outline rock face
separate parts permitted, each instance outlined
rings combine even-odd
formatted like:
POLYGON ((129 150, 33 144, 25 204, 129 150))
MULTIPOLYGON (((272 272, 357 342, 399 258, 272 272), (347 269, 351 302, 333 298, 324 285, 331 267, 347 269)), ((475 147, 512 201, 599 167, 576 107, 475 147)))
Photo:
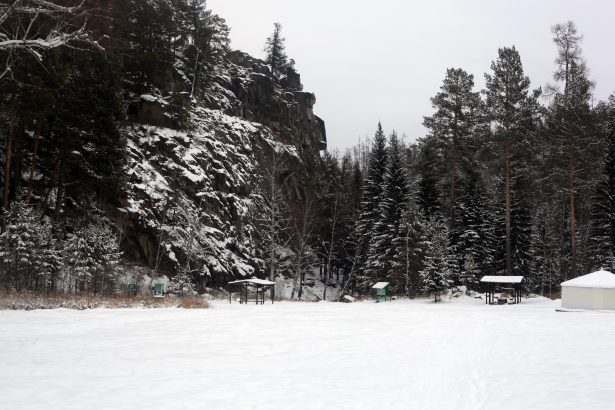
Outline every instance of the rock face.
POLYGON ((124 128, 130 159, 130 165, 124 212, 125 248, 132 260, 171 275, 186 269, 202 286, 225 284, 229 279, 264 273, 259 259, 253 212, 254 187, 267 154, 275 151, 281 155, 287 168, 284 184, 293 196, 301 196, 300 178, 320 166, 320 151, 326 148, 325 122, 312 112, 317 99, 313 94, 301 91, 300 77, 292 70, 281 82, 274 78, 265 63, 239 51, 230 52, 224 63, 207 78, 205 87, 187 113, 189 125, 186 130, 173 129, 166 100, 152 95, 141 96, 138 109, 132 114, 133 124, 124 128))

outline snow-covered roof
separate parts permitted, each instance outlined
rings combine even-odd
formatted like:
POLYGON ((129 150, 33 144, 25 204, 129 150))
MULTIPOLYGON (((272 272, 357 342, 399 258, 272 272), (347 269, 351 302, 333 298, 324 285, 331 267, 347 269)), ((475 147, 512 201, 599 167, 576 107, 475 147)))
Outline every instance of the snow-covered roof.
POLYGON ((247 283, 257 285, 266 285, 268 286, 275 285, 275 282, 259 279, 249 279, 245 280, 241 280, 230 282, 229 281, 229 285, 232 284, 238 284, 247 283))
POLYGON ((371 288, 374 289, 383 289, 387 287, 391 283, 387 282, 378 282, 371 288))
POLYGON ((484 276, 481 280, 481 282, 486 283, 495 283, 514 284, 518 284, 522 282, 524 278, 523 276, 484 276))
POLYGON ((606 289, 615 288, 615 276, 613 273, 606 271, 602 270, 596 272, 573 279, 562 283, 561 286, 564 287, 573 287, 596 288, 601 288, 606 289))

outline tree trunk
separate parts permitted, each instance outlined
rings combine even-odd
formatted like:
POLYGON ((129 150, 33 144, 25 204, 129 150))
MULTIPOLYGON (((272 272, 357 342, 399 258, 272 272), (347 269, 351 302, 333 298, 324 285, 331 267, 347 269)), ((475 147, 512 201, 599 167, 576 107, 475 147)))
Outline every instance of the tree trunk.
POLYGON ((506 253, 506 274, 510 276, 512 273, 511 242, 511 191, 510 174, 510 143, 508 139, 506 139, 505 144, 505 191, 506 235, 505 241, 506 253))
POLYGON ((331 231, 331 235, 328 254, 327 267, 325 282, 325 286, 323 296, 323 300, 326 301, 327 290, 328 286, 329 278, 329 273, 331 269, 331 263, 333 251, 334 247, 333 248, 337 217, 338 197, 336 197, 334 205, 332 225, 331 231))
POLYGON ((31 165, 30 167, 30 171, 28 183, 27 200, 26 199, 27 204, 30 204, 32 194, 33 184, 33 180, 35 172, 37 157, 40 138, 41 128, 41 122, 39 121, 36 131, 35 140, 31 165))
POLYGON ((571 274, 573 278, 577 276, 577 252, 576 229, 575 200, 575 185, 574 180, 575 158, 573 153, 569 159, 569 206, 570 216, 569 214, 570 222, 571 248, 571 274))
POLYGON ((4 184, 3 193, 2 210, 4 211, 2 217, 1 231, 3 234, 6 230, 6 222, 5 213, 8 212, 9 199, 10 179, 12 156, 13 125, 11 120, 9 123, 9 127, 7 135, 7 142, 5 156, 5 165, 4 184))
POLYGON ((20 126, 14 136, 15 144, 15 161, 13 175, 14 180, 13 185, 13 193, 15 194, 19 193, 21 185, 22 168, 24 148, 23 140, 24 128, 23 126, 20 126))
POLYGON ((450 170, 451 174, 451 186, 450 201, 451 199, 450 208, 450 216, 451 226, 454 230, 455 226, 455 199, 456 185, 457 173, 458 141, 457 136, 453 134, 453 144, 452 149, 451 168, 450 170))
POLYGON ((57 190, 55 208, 55 218, 56 222, 59 221, 63 208, 65 192, 65 172, 66 165, 68 158, 68 139, 67 132, 66 130, 63 138, 62 151, 59 168, 57 190))
POLYGON ((194 74, 192 84, 190 97, 193 98, 194 96, 197 85, 198 77, 199 58, 200 56, 200 50, 197 46, 197 52, 195 64, 194 69, 194 74))

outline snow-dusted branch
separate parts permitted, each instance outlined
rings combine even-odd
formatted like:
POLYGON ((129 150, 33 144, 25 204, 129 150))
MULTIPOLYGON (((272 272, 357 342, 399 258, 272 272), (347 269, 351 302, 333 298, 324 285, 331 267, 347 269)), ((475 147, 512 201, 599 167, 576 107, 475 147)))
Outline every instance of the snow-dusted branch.
MULTIPOLYGON (((10 4, 0 8, 0 53, 24 52, 33 56, 40 61, 44 52, 64 46, 74 47, 79 44, 84 45, 88 48, 103 51, 103 47, 97 41, 93 39, 90 32, 87 28, 87 11, 84 7, 85 0, 74 6, 64 6, 50 0, 15 0, 10 4)), ((12 74, 12 67, 15 62, 15 58, 8 58, 4 68, 0 70, 0 79, 12 74)))
POLYGON ((49 50, 63 46, 75 41, 84 41, 90 44, 100 50, 104 49, 95 41, 91 40, 89 34, 84 27, 72 33, 53 33, 48 37, 44 39, 40 38, 36 39, 19 39, 0 41, 0 50, 17 49, 30 50, 34 49, 43 50, 49 50))
POLYGON ((59 5, 51 1, 43 0, 15 0, 13 3, 0 9, 0 25, 6 22, 11 16, 18 14, 35 14, 33 15, 42 14, 48 15, 59 14, 65 14, 67 15, 74 14, 83 9, 86 0, 82 0, 80 4, 75 6, 69 7, 59 5))

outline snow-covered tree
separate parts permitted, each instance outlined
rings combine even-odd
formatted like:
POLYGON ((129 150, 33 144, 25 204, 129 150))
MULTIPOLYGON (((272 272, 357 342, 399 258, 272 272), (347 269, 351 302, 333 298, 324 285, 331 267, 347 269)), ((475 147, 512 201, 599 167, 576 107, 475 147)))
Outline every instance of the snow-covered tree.
MULTIPOLYGON (((373 282, 378 282, 384 280, 392 281, 393 278, 401 276, 395 274, 393 268, 394 260, 397 247, 402 243, 405 236, 400 227, 408 199, 409 189, 404 163, 401 144, 395 132, 389 139, 388 158, 382 191, 380 197, 377 217, 369 243, 366 266, 366 272, 373 282)), ((404 289, 404 284, 395 282, 393 286, 397 289, 404 289)))
POLYGON ((602 268, 607 269, 615 269, 615 117, 609 123, 608 151, 604 165, 604 170, 600 180, 596 188, 593 199, 591 228, 590 235, 591 269, 593 270, 602 268))
POLYGON ((374 231, 375 226, 379 218, 381 200, 388 161, 388 155, 386 143, 386 138, 380 122, 374 138, 373 145, 370 155, 367 174, 363 183, 363 190, 361 200, 361 210, 356 230, 358 259, 357 264, 357 277, 359 288, 366 289, 373 283, 373 279, 366 270, 367 254, 369 250, 369 243, 374 231))
POLYGON ((169 257, 174 263, 175 274, 171 280, 177 293, 192 293, 196 284, 201 288, 211 275, 207 263, 208 257, 212 255, 208 245, 208 239, 204 223, 207 217, 206 213, 202 208, 202 199, 196 204, 186 198, 179 198, 175 207, 168 212, 172 218, 172 222, 168 229, 167 250, 169 257))
POLYGON ((460 182, 460 194, 458 200, 456 212, 459 223, 451 233, 452 240, 455 244, 455 252, 459 266, 461 270, 460 284, 466 286, 470 289, 475 289, 481 276, 487 273, 493 263, 494 256, 491 246, 491 228, 489 220, 491 210, 479 175, 477 171, 468 169, 464 180, 460 182))
POLYGON ((424 265, 420 273, 423 292, 433 295, 435 302, 438 302, 440 295, 448 289, 453 284, 453 277, 457 274, 456 269, 456 262, 449 244, 449 234, 447 226, 444 222, 442 216, 435 215, 426 222, 422 244, 425 250, 424 265))
POLYGON ((7 229, 0 237, 0 263, 2 267, 2 274, 6 286, 18 290, 24 289, 41 290, 49 290, 53 288, 55 276, 62 266, 62 259, 52 235, 51 225, 44 221, 41 214, 22 201, 16 201, 7 215, 7 229))
POLYGON ((409 201, 406 205, 402 214, 399 227, 399 232, 392 242, 391 272, 389 277, 398 292, 403 290, 403 294, 413 299, 420 290, 420 272, 423 267, 424 248, 421 245, 421 240, 423 233, 423 227, 424 221, 423 217, 414 201, 409 201))
POLYGON ((64 263, 69 270, 70 274, 67 285, 68 289, 78 292, 90 291, 94 293, 114 291, 117 284, 116 272, 115 268, 120 261, 121 253, 118 248, 117 236, 102 219, 99 218, 92 223, 82 226, 69 236, 63 243, 64 263))

